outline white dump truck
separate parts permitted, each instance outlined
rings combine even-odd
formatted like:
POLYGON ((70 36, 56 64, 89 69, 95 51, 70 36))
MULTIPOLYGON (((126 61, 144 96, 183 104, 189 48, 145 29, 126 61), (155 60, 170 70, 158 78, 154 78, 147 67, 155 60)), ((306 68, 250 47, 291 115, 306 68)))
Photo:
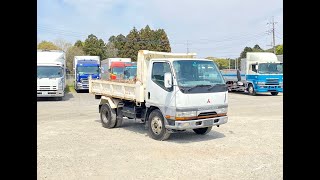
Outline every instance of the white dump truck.
POLYGON ((141 50, 138 52, 137 65, 137 77, 135 82, 129 83, 124 83, 105 80, 95 80, 89 79, 89 92, 94 94, 97 99, 100 99, 99 110, 102 126, 106 128, 113 128, 121 126, 124 117, 145 123, 149 136, 154 139, 159 140, 163 140, 168 139, 171 133, 191 129, 198 134, 206 134, 215 126, 219 127, 219 125, 226 123, 228 119, 227 115, 228 105, 228 93, 226 84, 217 66, 212 60, 204 59, 197 59, 195 53, 170 53, 141 50))
POLYGON ((37 53, 37 97, 51 97, 56 98, 60 100, 64 97, 65 93, 66 81, 66 67, 65 54, 63 51, 55 50, 38 50, 37 53))

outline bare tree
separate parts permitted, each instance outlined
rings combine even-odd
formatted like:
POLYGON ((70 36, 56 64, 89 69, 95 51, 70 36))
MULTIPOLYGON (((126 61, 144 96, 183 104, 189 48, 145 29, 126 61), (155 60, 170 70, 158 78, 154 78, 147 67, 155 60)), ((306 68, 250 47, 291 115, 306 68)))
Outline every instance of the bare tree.
POLYGON ((72 45, 72 44, 68 42, 63 39, 56 39, 54 42, 55 45, 59 47, 59 48, 65 52, 67 52, 67 51, 72 45))

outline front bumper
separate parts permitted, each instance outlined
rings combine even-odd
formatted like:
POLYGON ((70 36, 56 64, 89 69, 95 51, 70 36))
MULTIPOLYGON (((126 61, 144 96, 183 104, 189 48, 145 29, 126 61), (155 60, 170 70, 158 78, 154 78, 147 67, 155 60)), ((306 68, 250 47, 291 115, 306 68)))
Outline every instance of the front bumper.
POLYGON ((88 90, 89 88, 89 84, 77 83, 77 89, 80 90, 88 90))
POLYGON ((37 97, 62 97, 64 96, 64 92, 63 90, 59 90, 55 91, 54 90, 50 91, 39 91, 38 89, 37 93, 37 97))
POLYGON ((176 121, 175 120, 174 125, 166 125, 165 127, 168 129, 182 130, 191 129, 201 128, 215 126, 227 123, 228 119, 228 117, 226 116, 222 116, 220 117, 210 118, 206 119, 202 119, 186 121, 176 121))
POLYGON ((260 92, 283 92, 283 87, 279 85, 256 85, 256 87, 255 91, 259 93, 260 92))

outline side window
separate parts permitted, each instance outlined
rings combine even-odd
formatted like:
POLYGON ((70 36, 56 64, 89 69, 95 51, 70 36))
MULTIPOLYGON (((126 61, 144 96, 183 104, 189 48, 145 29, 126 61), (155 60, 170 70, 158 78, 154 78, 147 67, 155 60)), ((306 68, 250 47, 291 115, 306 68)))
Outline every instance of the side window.
POLYGON ((257 72, 256 66, 257 65, 253 64, 251 66, 252 71, 257 72))
POLYGON ((164 89, 167 89, 164 86, 164 74, 167 72, 171 72, 169 64, 165 62, 155 62, 154 64, 153 62, 152 72, 151 77, 152 75, 152 81, 156 83, 158 85, 164 89))

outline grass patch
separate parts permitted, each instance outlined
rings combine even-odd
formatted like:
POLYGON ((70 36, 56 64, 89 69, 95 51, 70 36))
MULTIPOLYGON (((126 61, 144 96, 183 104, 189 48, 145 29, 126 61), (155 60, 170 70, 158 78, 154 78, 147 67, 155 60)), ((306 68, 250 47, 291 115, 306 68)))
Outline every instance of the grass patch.
POLYGON ((65 90, 66 93, 73 92, 75 92, 74 87, 73 85, 68 85, 65 90))

